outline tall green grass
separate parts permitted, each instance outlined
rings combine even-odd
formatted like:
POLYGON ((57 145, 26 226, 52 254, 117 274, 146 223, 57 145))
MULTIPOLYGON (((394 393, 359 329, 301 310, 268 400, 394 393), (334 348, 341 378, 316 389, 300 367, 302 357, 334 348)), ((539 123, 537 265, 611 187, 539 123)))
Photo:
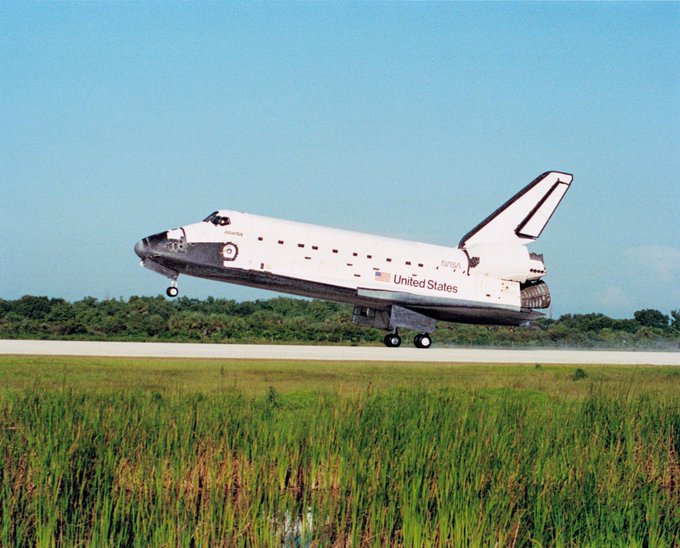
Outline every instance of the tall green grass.
POLYGON ((0 545, 224 545, 269 546, 292 545, 385 546, 469 545, 474 546, 593 545, 671 546, 680 543, 680 407, 678 400, 614 389, 602 390, 591 384, 583 398, 562 397, 535 390, 507 388, 405 387, 369 387, 351 395, 317 390, 281 393, 273 386, 260 395, 248 395, 229 387, 220 392, 139 389, 96 391, 71 387, 10 389, 0 395, 0 545))

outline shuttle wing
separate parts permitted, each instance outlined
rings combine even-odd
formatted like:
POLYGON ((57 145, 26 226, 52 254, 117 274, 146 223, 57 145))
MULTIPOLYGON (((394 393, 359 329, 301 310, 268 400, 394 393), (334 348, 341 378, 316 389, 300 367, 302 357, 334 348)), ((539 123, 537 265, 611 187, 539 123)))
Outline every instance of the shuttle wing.
POLYGON ((567 191, 573 178, 571 174, 552 171, 542 174, 495 211, 462 238, 458 247, 463 248, 479 244, 517 244, 524 245, 530 243, 538 238, 567 191))

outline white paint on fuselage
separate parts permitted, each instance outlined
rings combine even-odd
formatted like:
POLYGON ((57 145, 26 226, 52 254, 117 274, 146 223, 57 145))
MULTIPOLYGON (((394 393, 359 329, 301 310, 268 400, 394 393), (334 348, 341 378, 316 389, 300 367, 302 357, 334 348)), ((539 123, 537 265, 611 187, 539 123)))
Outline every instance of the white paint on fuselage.
POLYGON ((477 274, 473 270, 468 273, 468 258, 464 251, 454 248, 391 238, 226 210, 220 210, 219 215, 229 217, 232 223, 225 226, 217 226, 206 221, 181 227, 188 242, 217 242, 237 245, 238 253, 236 259, 225 264, 225 268, 232 268, 267 272, 276 276, 305 280, 347 288, 405 292, 426 297, 446 298, 455 301, 477 302, 485 306, 497 306, 520 311, 520 283, 477 274))
POLYGON ((179 240, 183 238, 183 232, 181 228, 175 228, 168 231, 167 232, 166 237, 171 240, 179 240))

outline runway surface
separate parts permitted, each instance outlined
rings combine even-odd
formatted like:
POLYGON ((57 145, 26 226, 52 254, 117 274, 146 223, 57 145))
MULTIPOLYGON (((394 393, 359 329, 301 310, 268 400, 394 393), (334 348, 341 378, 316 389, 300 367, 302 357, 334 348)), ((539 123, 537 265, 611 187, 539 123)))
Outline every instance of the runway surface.
POLYGON ((276 359, 289 360, 344 361, 421 362, 545 364, 665 365, 680 366, 680 352, 557 350, 550 349, 536 350, 446 348, 417 349, 410 347, 397 348, 375 347, 259 345, 223 344, 154 343, 0 340, 0 355, 55 355, 166 358, 276 359))

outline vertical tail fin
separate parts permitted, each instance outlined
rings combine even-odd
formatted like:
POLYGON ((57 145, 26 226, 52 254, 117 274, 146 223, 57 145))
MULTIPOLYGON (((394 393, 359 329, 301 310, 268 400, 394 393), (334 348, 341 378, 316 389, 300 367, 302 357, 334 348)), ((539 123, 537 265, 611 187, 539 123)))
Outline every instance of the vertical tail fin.
POLYGON ((479 244, 517 244, 524 245, 530 243, 538 238, 567 191, 573 179, 573 175, 565 173, 552 171, 542 174, 505 203, 469 232, 461 239, 458 248, 463 248, 479 244))

